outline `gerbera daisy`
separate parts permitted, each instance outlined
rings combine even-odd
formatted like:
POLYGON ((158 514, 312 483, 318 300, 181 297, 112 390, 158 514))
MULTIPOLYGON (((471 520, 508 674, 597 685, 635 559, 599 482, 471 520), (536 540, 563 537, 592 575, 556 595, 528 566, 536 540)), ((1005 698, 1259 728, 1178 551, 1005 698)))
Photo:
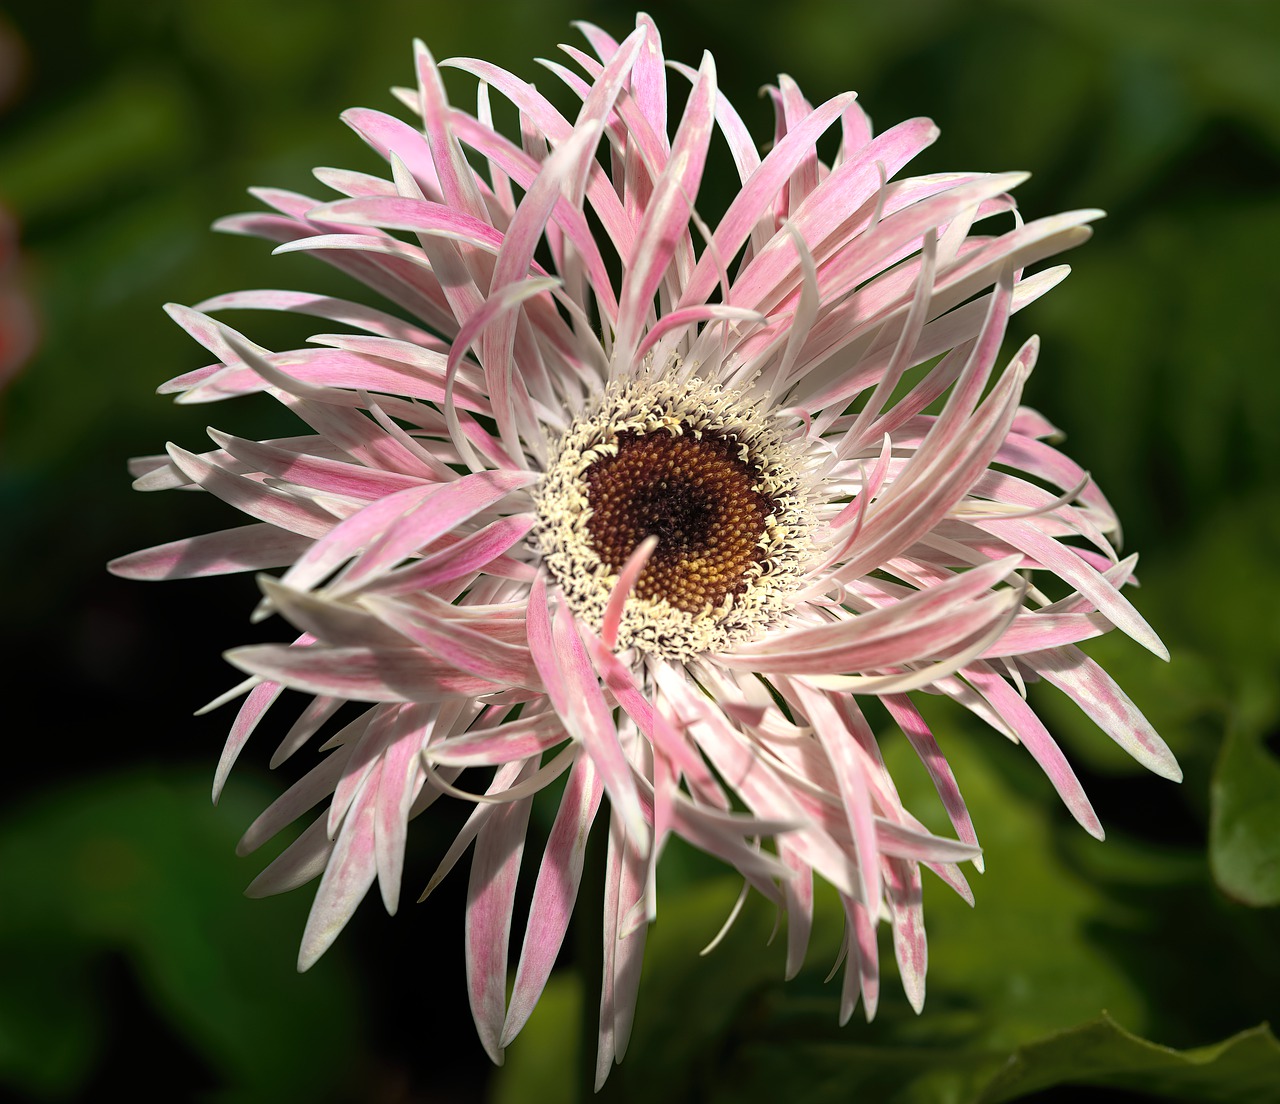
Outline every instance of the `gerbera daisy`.
POLYGON ((379 293, 382 308, 289 290, 244 290, 169 312, 217 361, 163 385, 187 404, 265 391, 298 415, 310 432, 262 443, 210 430, 216 449, 135 460, 140 490, 198 486, 255 520, 122 558, 112 569, 131 578, 159 579, 264 569, 257 618, 280 613, 302 635, 227 653, 248 678, 221 701, 247 691, 215 776, 214 798, 254 727, 285 687, 314 695, 275 753, 272 766, 300 750, 347 701, 369 704, 323 745, 328 754, 246 831, 246 853, 327 797, 329 807, 250 886, 252 895, 280 892, 320 876, 298 963, 304 970, 328 947, 376 879, 389 912, 399 902, 406 824, 443 796, 475 803, 427 892, 472 848, 465 949, 469 1001, 482 1043, 495 1061, 526 1021, 548 978, 576 901, 589 831, 608 833, 598 1080, 627 1047, 659 856, 672 833, 722 860, 788 915, 787 975, 799 970, 809 937, 815 872, 837 889, 847 917, 842 1022, 861 998, 869 1018, 879 995, 875 927, 889 922, 905 991, 918 1010, 925 996, 921 866, 973 902, 959 863, 981 864, 977 835, 946 760, 909 695, 946 694, 1031 752, 1085 830, 1103 831, 1069 764, 1024 697, 1024 682, 1041 677, 1067 694, 1142 764, 1171 779, 1179 770, 1163 742, 1077 642, 1117 628, 1164 656, 1159 640, 1121 592, 1135 564, 1116 555, 1117 518, 1089 476, 1047 443, 1053 427, 1019 402, 1038 344, 999 356, 1007 320, 1066 276, 1065 265, 1025 275, 1025 268, 1086 239, 1095 210, 1023 223, 1008 193, 1022 173, 896 177, 938 132, 915 118, 876 135, 851 93, 813 107, 785 75, 770 91, 777 123, 765 157, 721 92, 709 54, 697 70, 664 60, 657 28, 644 16, 623 42, 584 24, 589 51, 563 47, 571 64, 543 63, 580 103, 571 120, 530 84, 478 59, 443 62, 480 80, 475 113, 450 105, 432 54, 416 46, 417 88, 396 91, 417 121, 354 109, 344 120, 390 164, 386 177, 319 168, 317 179, 344 197, 326 202, 270 189, 254 193, 275 212, 235 216, 220 226, 324 259, 379 293), (859 700, 875 696, 923 759, 956 835, 933 835, 902 805, 859 700), (514 895, 534 795, 568 773, 542 857, 507 1000, 514 895), (271 353, 209 315, 231 309, 285 310, 341 324, 302 349, 271 353), (723 215, 699 207, 699 188, 711 142, 726 142, 741 185, 723 215), (496 91, 519 111, 518 140, 494 129, 489 100, 496 91), (828 167, 815 144, 834 129, 840 148, 828 167), (668 83, 690 89, 672 128, 668 83))

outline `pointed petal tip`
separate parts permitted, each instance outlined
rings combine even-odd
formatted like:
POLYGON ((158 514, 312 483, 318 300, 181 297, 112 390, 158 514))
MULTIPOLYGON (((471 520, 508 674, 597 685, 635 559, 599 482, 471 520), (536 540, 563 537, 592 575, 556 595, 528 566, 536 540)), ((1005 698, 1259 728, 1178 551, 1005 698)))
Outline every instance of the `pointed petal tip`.
POLYGON ((327 927, 315 932, 305 932, 300 948, 297 964, 298 973, 305 973, 319 960, 334 942, 349 916, 343 918, 341 922, 327 927))
MULTIPOLYGON (((434 55, 424 40, 416 37, 413 41, 413 54, 415 62, 415 68, 420 76, 424 68, 429 71, 437 69, 438 65, 434 55)), ((418 83, 421 88, 421 76, 418 83)))
MULTIPOLYGON (((110 560, 106 565, 107 572, 119 578, 131 579, 138 577, 130 573, 128 563, 132 558, 132 554, 127 554, 110 560)), ((143 579, 149 576, 142 576, 143 579)))
POLYGON ((250 665, 252 652, 256 646, 252 645, 242 645, 223 652, 221 658, 232 666, 248 674, 255 674, 250 665))

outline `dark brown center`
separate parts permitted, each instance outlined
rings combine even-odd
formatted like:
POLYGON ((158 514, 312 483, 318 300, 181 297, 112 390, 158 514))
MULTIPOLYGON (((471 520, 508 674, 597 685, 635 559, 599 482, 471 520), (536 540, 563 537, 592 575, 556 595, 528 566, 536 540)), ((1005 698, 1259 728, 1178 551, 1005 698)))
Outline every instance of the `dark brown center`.
POLYGON ((748 566, 765 558, 760 543, 774 504, 754 487, 760 473, 739 458, 740 445, 733 439, 704 433, 700 439, 688 431, 678 435, 663 431, 642 435, 623 433, 617 436, 618 454, 596 461, 585 474, 591 514, 587 526, 595 552, 610 570, 619 571, 635 548, 651 534, 659 541, 634 590, 642 599, 663 599, 680 610, 694 614, 745 588, 748 566))

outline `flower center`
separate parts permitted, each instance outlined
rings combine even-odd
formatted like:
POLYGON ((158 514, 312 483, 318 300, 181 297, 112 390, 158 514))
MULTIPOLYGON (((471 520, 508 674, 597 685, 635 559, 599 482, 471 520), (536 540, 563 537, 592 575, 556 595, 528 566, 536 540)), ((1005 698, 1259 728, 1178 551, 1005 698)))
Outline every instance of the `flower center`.
POLYGON ((602 563, 612 571, 620 571, 628 556, 648 536, 657 536, 658 544, 634 588, 640 599, 662 600, 690 614, 721 605, 726 597, 744 590, 748 566, 763 559, 762 537, 774 506, 768 497, 754 488, 760 474, 738 458, 739 446, 730 438, 709 434, 695 435, 683 426, 682 432, 624 433, 617 436, 617 454, 596 460, 584 474, 591 513, 587 526, 591 542, 602 563))
POLYGON ((646 373, 607 388, 595 407, 579 416, 557 444, 534 497, 539 520, 533 534, 541 560, 580 622, 597 633, 625 562, 647 537, 657 536, 657 544, 624 605, 617 643, 640 654, 681 661, 755 637, 786 611, 815 546, 803 441, 792 446, 760 406, 711 382, 646 373))

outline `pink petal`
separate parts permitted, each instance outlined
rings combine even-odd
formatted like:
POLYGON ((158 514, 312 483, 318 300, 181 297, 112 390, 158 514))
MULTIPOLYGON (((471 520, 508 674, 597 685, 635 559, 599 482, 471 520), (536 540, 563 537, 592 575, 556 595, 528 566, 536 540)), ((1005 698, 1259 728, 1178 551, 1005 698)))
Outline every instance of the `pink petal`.
POLYGON ((236 648, 223 655, 228 661, 246 672, 281 681, 294 689, 360 701, 437 701, 456 696, 483 696, 503 688, 487 680, 459 673, 454 665, 432 658, 415 648, 331 647, 320 645, 294 649, 287 646, 267 644, 236 648))
POLYGON ((335 846, 325 830, 325 817, 321 816, 314 821, 270 864, 252 881, 245 891, 246 897, 259 898, 280 894, 300 887, 323 873, 335 846))
POLYGON ((529 920, 518 965, 510 1004, 499 1042, 502 1047, 508 1046, 525 1024, 545 986, 563 941, 578 893, 588 835, 600 804, 603 788, 589 756, 580 756, 576 761, 567 781, 557 816, 547 842, 530 906, 529 920))
POLYGON ((1115 682, 1096 662, 1075 647, 1063 647, 1022 657, 1036 672, 1065 693, 1121 747, 1143 766, 1161 777, 1178 782, 1182 781, 1182 772, 1170 750, 1141 712, 1115 682))
MULTIPOLYGON (((468 888, 465 951, 468 997, 480 1040, 494 1064, 502 1063, 501 1038, 505 1016, 508 946, 515 892, 532 799, 523 799, 497 806, 479 828, 468 888)), ((530 760, 522 775, 532 766, 530 760)))
MULTIPOLYGON (((888 695, 880 699, 910 743, 928 772, 952 824, 961 840, 976 846, 978 842, 971 818, 950 766, 924 720, 912 702, 906 696, 888 695)), ((973 861, 979 872, 983 870, 982 859, 980 855, 973 861)))
POLYGON ((1042 768, 1074 817, 1091 835, 1100 840, 1104 837, 1103 829, 1077 778, 1056 743, 1043 724, 1022 698, 983 661, 965 668, 963 675, 1001 715, 1042 768))
POLYGON ((646 840, 648 832, 631 769, 619 742, 616 728, 570 611, 563 602, 557 609, 553 621, 544 579, 540 576, 530 596, 528 623, 529 651, 555 708, 569 730, 593 758, 603 784, 619 814, 638 840, 646 840))
POLYGON ((239 710, 223 749, 214 777, 212 797, 213 803, 217 804, 231 768, 258 723, 283 690, 283 685, 273 682, 262 682, 251 691, 239 710))
POLYGON ((297 967, 301 973, 312 966, 337 937, 372 884, 376 873, 374 850, 374 823, 375 805, 381 770, 380 760, 365 780, 339 832, 310 912, 304 932, 297 967))
POLYGON ((108 570, 121 577, 139 580, 159 580, 202 577, 288 565, 297 559, 311 543, 311 538, 266 524, 259 523, 176 541, 119 557, 108 564, 108 570))
POLYGON ((922 890, 918 864, 896 859, 886 859, 885 868, 890 913, 893 923, 894 948, 904 991, 914 1011, 918 1014, 923 1010, 925 995, 925 978, 927 967, 927 951, 922 908, 922 890))

